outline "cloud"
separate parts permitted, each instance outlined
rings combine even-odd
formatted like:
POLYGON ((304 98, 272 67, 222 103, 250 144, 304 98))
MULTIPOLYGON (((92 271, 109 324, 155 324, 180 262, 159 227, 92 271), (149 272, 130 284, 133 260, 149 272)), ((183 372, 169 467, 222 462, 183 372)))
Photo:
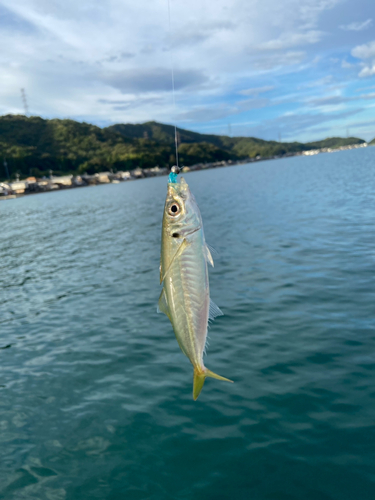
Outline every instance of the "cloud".
MULTIPOLYGON (((159 91, 166 92, 171 92, 172 87, 171 78, 171 73, 170 68, 135 68, 132 69, 114 72, 106 72, 99 77, 102 81, 124 93, 134 93, 155 92, 159 91)), ((176 91, 203 84, 208 80, 204 73, 198 70, 175 70, 174 75, 174 85, 176 91)))
POLYGON ((136 55, 135 53, 127 52, 121 52, 121 53, 113 55, 107 57, 102 59, 102 62, 119 62, 130 59, 135 57, 136 55))
POLYGON ((130 110, 134 109, 149 105, 158 105, 165 104, 165 99, 158 97, 148 97, 144 98, 138 97, 132 99, 122 100, 98 99, 98 103, 107 105, 111 106, 113 110, 120 111, 130 110))
POLYGON ((185 112, 178 115, 177 120, 183 122, 196 121, 200 122, 205 121, 212 121, 229 117, 230 116, 237 115, 248 111, 261 109, 268 106, 277 105, 279 102, 273 102, 265 98, 252 98, 254 99, 249 99, 237 101, 235 105, 221 106, 216 107, 212 106, 198 106, 191 110, 185 112))
POLYGON ((353 56, 360 59, 364 59, 375 58, 375 40, 366 44, 360 45, 355 47, 351 52, 352 56, 353 56))
POLYGON ((281 131, 283 138, 291 138, 295 137, 296 132, 308 134, 310 137, 315 131, 315 126, 321 128, 322 124, 331 122, 336 123, 340 123, 345 119, 360 113, 363 109, 359 108, 353 110, 345 111, 338 113, 326 113, 322 114, 314 113, 290 113, 265 121, 260 125, 248 129, 248 133, 256 135, 262 134, 276 136, 281 131))
POLYGON ((370 18, 363 22, 354 22, 347 25, 342 25, 339 27, 343 30, 348 31, 362 31, 368 29, 373 23, 371 18, 370 18))
POLYGON ((365 87, 364 87, 356 89, 356 92, 368 91, 369 90, 375 89, 375 85, 371 85, 373 86, 365 87))
POLYGON ((259 45, 259 50, 278 50, 276 51, 283 50, 297 46, 302 46, 306 44, 312 44, 316 43, 321 40, 324 34, 322 31, 311 30, 304 33, 296 33, 292 32, 288 33, 284 33, 283 35, 276 39, 265 42, 259 45))
POLYGON ((348 62, 344 59, 341 64, 341 67, 345 69, 350 69, 354 67, 355 67, 355 65, 348 62))
POLYGON ((1 30, 5 30, 9 32, 36 33, 37 30, 33 23, 29 22, 21 16, 17 14, 10 9, 8 9, 4 6, 0 4, 0 24, 1 30))
MULTIPOLYGON (((336 6, 341 3, 341 0, 318 0, 306 1, 302 2, 298 2, 293 6, 296 12, 298 12, 301 18, 304 23, 304 27, 308 28, 315 25, 318 17, 320 14, 328 10, 332 9, 336 6)), ((293 17, 294 12, 288 13, 293 17)))
POLYGON ((305 103, 311 106, 315 107, 334 106, 339 105, 354 101, 365 100, 375 100, 375 93, 370 93, 368 94, 362 94, 358 96, 348 96, 334 95, 310 99, 305 103))
POLYGON ((366 66, 360 71, 359 76, 360 77, 369 77, 375 75, 375 62, 374 64, 366 66))
POLYGON ((297 90, 308 88, 306 89, 324 86, 331 84, 333 81, 333 76, 331 75, 327 75, 317 80, 313 79, 312 81, 305 82, 297 88, 299 89, 297 90))
POLYGON ((178 114, 177 119, 178 122, 207 122, 225 118, 237 112, 237 109, 233 107, 222 106, 220 107, 203 107, 203 106, 178 114))
POLYGON ((257 70, 268 70, 268 71, 276 69, 299 64, 305 59, 306 53, 302 51, 285 51, 287 52, 275 53, 271 53, 264 57, 259 55, 252 60, 253 67, 257 70))
POLYGON ((363 66, 358 76, 361 78, 365 77, 369 77, 375 74, 375 40, 366 44, 360 45, 355 47, 351 52, 352 56, 364 60, 368 60, 361 65, 363 66))
POLYGON ((372 93, 368 94, 361 94, 358 98, 354 97, 353 96, 352 100, 362 100, 360 99, 367 100, 374 100, 375 98, 375 93, 372 93))
POLYGON ((232 22, 223 20, 209 23, 200 23, 199 25, 193 24, 188 25, 181 30, 179 30, 170 35, 167 40, 172 48, 198 44, 207 40, 224 31, 235 31, 236 28, 236 24, 232 22))
POLYGON ((310 105, 319 107, 320 106, 329 106, 342 104, 348 102, 352 100, 352 98, 341 96, 328 96, 326 97, 318 98, 309 100, 308 103, 310 105))
POLYGON ((270 103, 269 99, 263 98, 257 98, 253 99, 248 99, 240 101, 239 100, 236 104, 238 108, 238 112, 248 111, 250 110, 263 108, 269 105, 270 103))
POLYGON ((242 95, 249 96, 257 97, 259 94, 268 92, 276 88, 274 87, 276 86, 265 86, 261 87, 251 88, 239 91, 238 94, 242 95))

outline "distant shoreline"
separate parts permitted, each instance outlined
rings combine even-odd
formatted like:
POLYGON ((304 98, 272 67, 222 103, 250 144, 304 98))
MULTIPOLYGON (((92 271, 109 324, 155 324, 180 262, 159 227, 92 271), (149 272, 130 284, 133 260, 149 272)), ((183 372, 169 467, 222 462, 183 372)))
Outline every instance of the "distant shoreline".
MULTIPOLYGON (((145 169, 137 168, 129 171, 112 173, 114 172, 103 172, 91 175, 87 175, 77 176, 69 175, 39 179, 31 178, 9 182, 0 182, 0 201, 18 198, 33 194, 85 187, 96 185, 113 184, 146 178, 168 175, 170 170, 167 168, 154 167, 145 169)), ((182 167, 182 172, 196 171, 257 162, 262 161, 298 156, 310 156, 322 153, 329 153, 347 150, 369 147, 369 143, 365 143, 342 146, 337 148, 324 148, 312 150, 284 153, 286 154, 265 157, 260 156, 238 160, 232 160, 207 163, 200 163, 187 167, 182 167)))

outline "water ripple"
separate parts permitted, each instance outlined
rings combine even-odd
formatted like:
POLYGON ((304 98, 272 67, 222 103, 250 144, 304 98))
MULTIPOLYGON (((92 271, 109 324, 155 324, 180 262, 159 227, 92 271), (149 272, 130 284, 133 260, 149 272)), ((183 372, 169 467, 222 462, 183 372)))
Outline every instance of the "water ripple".
POLYGON ((167 318, 155 313, 159 290, 158 281, 160 227, 166 187, 164 178, 30 196, 1 203, 0 282, 0 496, 5 499, 71 499, 226 500, 230 499, 317 500, 373 500, 375 488, 374 458, 375 303, 373 231, 375 217, 373 209, 375 148, 311 157, 300 157, 188 174, 187 179, 201 208, 208 242, 218 250, 215 268, 209 271, 212 296, 225 313, 209 329, 208 367, 236 381, 231 385, 208 379, 198 402, 192 400, 192 368, 179 350, 167 318))

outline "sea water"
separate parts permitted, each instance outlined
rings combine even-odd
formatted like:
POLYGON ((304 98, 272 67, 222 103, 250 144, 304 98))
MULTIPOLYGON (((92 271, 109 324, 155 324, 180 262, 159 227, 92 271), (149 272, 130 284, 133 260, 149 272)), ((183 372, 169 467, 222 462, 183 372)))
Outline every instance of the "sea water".
POLYGON ((210 269, 211 296, 224 312, 210 327, 206 365, 212 370, 235 381, 233 385, 208 378, 198 401, 192 401, 193 369, 179 348, 167 317, 155 314, 159 293, 159 266, 161 223, 168 177, 41 194, 0 202, 0 498, 7 500, 124 500, 371 500, 375 499, 375 147, 307 157, 297 157, 190 173, 185 176, 202 212, 207 242, 218 250, 214 269, 210 269))

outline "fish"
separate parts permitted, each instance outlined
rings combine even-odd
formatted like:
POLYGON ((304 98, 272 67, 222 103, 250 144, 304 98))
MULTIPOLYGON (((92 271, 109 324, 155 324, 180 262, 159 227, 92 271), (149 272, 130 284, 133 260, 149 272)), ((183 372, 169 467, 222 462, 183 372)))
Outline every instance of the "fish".
POLYGON ((166 314, 172 325, 176 338, 181 350, 190 361, 194 368, 193 389, 193 400, 197 399, 203 387, 206 378, 210 377, 228 382, 232 381, 213 372, 205 367, 203 360, 206 345, 208 324, 211 319, 223 314, 216 304, 210 299, 208 269, 207 263, 214 265, 212 255, 205 241, 202 219, 199 208, 184 178, 180 178, 180 182, 168 182, 167 193, 163 215, 161 245, 160 282, 163 286, 158 303, 158 311, 166 314))

